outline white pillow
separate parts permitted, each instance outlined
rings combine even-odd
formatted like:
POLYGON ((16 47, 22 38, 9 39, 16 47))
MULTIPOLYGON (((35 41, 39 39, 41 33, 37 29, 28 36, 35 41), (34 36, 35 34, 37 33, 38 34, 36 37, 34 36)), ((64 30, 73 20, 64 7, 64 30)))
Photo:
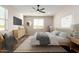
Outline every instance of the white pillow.
POLYGON ((68 38, 70 36, 65 32, 61 32, 60 31, 59 36, 64 38, 68 38))
POLYGON ((72 34, 75 38, 79 38, 79 31, 74 31, 76 32, 72 32, 74 33, 72 34))
POLYGON ((52 35, 59 35, 60 32, 55 30, 56 31, 51 32, 52 35))

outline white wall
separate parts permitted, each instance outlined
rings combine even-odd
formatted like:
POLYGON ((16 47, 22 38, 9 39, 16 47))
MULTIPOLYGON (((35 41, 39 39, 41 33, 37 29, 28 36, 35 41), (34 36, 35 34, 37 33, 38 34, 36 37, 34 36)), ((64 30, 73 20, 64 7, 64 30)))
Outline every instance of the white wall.
POLYGON ((60 28, 60 24, 61 18, 68 15, 72 15, 72 24, 79 24, 79 6, 77 5, 71 5, 73 6, 69 6, 65 7, 54 16, 54 27, 56 28, 60 28))
POLYGON ((23 20, 21 16, 16 10, 16 9, 10 6, 1 6, 3 7, 7 9, 8 9, 8 20, 6 20, 6 31, 13 31, 11 30, 16 29, 20 26, 13 25, 13 16, 15 16, 22 19, 23 20))
POLYGON ((28 34, 31 35, 35 33, 36 32, 41 32, 39 31, 43 32, 48 31, 48 26, 53 26, 53 16, 25 16, 24 19, 24 27, 25 25, 26 31, 28 31, 28 34), (38 19, 43 18, 44 20, 44 29, 33 29, 33 19, 36 19, 34 18, 38 19), (29 26, 29 29, 26 28, 27 27, 26 23, 27 21, 31 21, 31 26, 29 26))

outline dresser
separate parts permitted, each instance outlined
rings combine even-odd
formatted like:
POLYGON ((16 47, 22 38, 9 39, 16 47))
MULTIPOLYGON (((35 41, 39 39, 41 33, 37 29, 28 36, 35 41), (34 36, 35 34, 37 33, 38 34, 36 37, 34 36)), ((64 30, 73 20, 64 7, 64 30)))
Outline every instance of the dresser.
POLYGON ((21 29, 16 29, 12 31, 13 33, 13 34, 17 40, 17 41, 26 34, 25 31, 25 29, 23 28, 19 28, 21 29))

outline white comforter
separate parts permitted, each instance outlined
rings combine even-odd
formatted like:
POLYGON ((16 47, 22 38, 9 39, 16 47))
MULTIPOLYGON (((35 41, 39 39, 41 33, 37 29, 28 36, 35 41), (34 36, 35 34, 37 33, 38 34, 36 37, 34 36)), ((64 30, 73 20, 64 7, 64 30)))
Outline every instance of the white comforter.
MULTIPOLYGON (((50 44, 48 45, 64 45, 69 43, 69 39, 67 38, 65 38, 53 35, 51 33, 47 32, 46 32, 49 37, 50 41, 50 44)), ((40 45, 40 44, 39 40, 36 40, 36 37, 37 33, 34 33, 36 34, 30 37, 31 42, 30 40, 31 45, 40 45)))

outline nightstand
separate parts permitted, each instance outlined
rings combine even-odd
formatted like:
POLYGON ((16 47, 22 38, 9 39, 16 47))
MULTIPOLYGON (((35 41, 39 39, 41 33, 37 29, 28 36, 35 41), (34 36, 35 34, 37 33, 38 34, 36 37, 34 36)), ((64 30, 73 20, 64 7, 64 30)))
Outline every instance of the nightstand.
POLYGON ((74 50, 75 52, 79 52, 79 39, 74 37, 72 37, 70 41, 70 51, 71 49, 74 50))

